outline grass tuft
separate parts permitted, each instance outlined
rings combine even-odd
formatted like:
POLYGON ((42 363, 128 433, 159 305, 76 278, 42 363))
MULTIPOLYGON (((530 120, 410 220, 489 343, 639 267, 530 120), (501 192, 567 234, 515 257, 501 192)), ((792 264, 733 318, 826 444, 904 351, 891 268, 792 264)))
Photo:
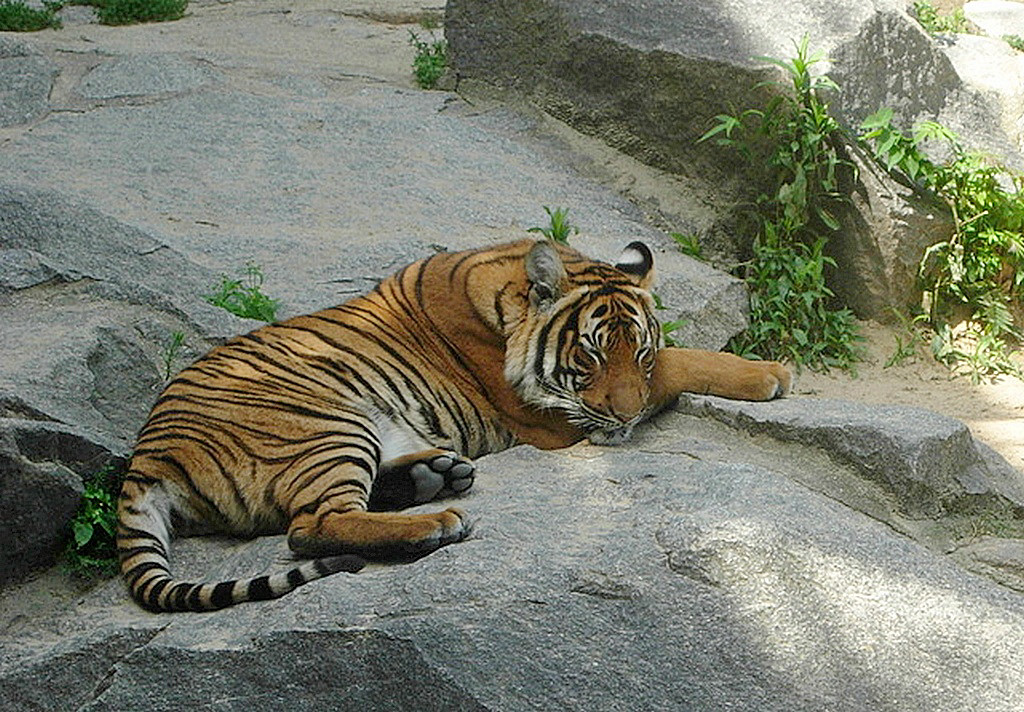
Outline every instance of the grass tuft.
POLYGON ((56 16, 56 12, 62 7, 62 3, 45 3, 43 9, 30 8, 20 0, 0 0, 0 31, 21 32, 32 32, 50 28, 59 29, 62 25, 61 21, 56 16))
POLYGON ((213 293, 204 296, 205 301, 224 309, 240 317, 256 319, 268 322, 276 321, 276 313, 280 302, 262 293, 261 289, 264 279, 261 267, 251 263, 246 266, 244 277, 237 279, 232 279, 223 274, 221 283, 213 293))

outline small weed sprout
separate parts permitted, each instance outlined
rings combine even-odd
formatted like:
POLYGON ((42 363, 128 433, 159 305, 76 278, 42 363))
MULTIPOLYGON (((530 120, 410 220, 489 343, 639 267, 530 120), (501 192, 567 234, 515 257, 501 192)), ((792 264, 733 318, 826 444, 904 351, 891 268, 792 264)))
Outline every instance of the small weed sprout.
POLYGON ((699 260, 704 261, 704 259, 697 234, 686 234, 675 232, 669 235, 676 243, 678 248, 682 253, 699 260))
MULTIPOLYGON (((660 323, 663 338, 665 345, 671 347, 682 347, 683 343, 674 337, 674 333, 689 321, 685 319, 678 319, 678 320, 663 322, 660 323)), ((658 294, 652 292, 652 296, 654 301, 656 310, 667 310, 667 308, 658 294)))
POLYGON ((578 227, 570 223, 568 219, 569 208, 558 207, 553 210, 547 206, 542 206, 549 217, 549 225, 545 227, 536 226, 528 229, 528 232, 533 232, 540 233, 554 242, 567 245, 569 236, 580 233, 578 227))
POLYGON ((117 499, 123 476, 121 469, 113 465, 108 465, 84 480, 85 487, 79 509, 71 523, 69 540, 64 553, 65 564, 73 574, 89 578, 111 576, 117 569, 116 537, 117 517, 117 499))
POLYGON ((49 28, 58 29, 63 25, 55 13, 62 8, 63 3, 57 2, 45 2, 43 9, 30 8, 20 0, 0 0, 0 31, 25 32, 33 32, 49 28))
POLYGON ((247 265, 243 279, 232 279, 223 274, 221 283, 215 292, 204 296, 205 300, 211 304, 222 308, 238 316, 272 322, 276 320, 276 312, 279 306, 279 301, 271 298, 261 292, 264 277, 260 267, 251 263, 247 265))
POLYGON ((900 329, 894 336, 896 344, 894 353, 885 361, 884 368, 889 368, 901 365, 907 361, 916 361, 923 349, 927 340, 922 326, 927 320, 927 315, 919 314, 909 317, 897 309, 888 306, 887 311, 894 316, 899 323, 900 329))
POLYGON ((425 89, 433 89, 445 72, 447 64, 447 44, 445 40, 431 37, 430 41, 423 40, 414 32, 410 30, 410 43, 415 49, 413 64, 414 76, 419 87, 425 89))
POLYGON ((162 361, 164 366, 163 375, 165 381, 170 380, 171 376, 174 371, 174 366, 181 352, 184 342, 185 334, 181 331, 174 331, 162 355, 162 361))

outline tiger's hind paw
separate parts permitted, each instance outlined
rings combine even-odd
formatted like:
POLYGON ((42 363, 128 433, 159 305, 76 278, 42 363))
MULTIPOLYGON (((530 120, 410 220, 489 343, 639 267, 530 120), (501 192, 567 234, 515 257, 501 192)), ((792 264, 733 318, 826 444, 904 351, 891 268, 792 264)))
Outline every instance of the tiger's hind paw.
POLYGON ((436 449, 408 455, 382 464, 371 494, 370 507, 375 510, 398 509, 428 502, 435 499, 462 494, 472 486, 475 476, 475 465, 471 460, 451 451, 436 449))

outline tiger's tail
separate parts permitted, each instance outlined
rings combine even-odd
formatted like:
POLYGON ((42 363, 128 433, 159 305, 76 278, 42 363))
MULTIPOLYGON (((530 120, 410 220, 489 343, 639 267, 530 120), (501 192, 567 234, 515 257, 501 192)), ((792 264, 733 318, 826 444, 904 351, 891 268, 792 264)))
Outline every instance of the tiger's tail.
POLYGON ((157 483, 137 473, 128 472, 121 497, 116 541, 122 575, 132 596, 141 607, 152 612, 213 611, 244 602, 274 599, 286 595, 302 585, 339 572, 357 572, 366 563, 360 556, 345 554, 310 560, 284 572, 247 578, 207 583, 196 583, 177 580, 170 574, 168 551, 170 536, 163 508, 146 502, 149 486, 157 483))

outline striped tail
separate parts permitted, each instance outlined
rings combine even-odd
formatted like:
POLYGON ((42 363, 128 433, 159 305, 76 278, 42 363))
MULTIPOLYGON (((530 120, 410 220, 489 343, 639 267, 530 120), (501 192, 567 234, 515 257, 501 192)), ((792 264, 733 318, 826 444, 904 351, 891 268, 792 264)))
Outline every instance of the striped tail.
POLYGON ((118 547, 123 577, 134 599, 145 609, 154 612, 168 612, 187 611, 197 612, 218 610, 241 602, 268 600, 283 596, 310 582, 342 571, 355 572, 364 567, 365 561, 358 556, 345 554, 308 561, 285 572, 214 583, 192 583, 173 580, 168 568, 168 560, 164 543, 151 533, 136 529, 130 529, 122 525, 118 532, 118 547))

